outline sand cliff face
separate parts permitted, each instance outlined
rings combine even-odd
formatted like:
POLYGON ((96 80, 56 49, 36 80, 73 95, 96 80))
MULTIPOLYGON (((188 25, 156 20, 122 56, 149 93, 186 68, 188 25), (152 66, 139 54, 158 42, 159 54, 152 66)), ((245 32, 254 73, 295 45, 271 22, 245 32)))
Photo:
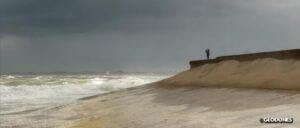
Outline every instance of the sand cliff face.
POLYGON ((205 64, 209 64, 218 63, 223 61, 234 60, 241 62, 246 61, 253 61, 258 59, 262 59, 271 58, 281 60, 288 60, 292 59, 296 60, 300 60, 300 49, 294 49, 290 50, 275 51, 267 52, 253 53, 247 54, 233 55, 225 56, 221 56, 214 59, 206 60, 198 60, 190 61, 190 67, 193 68, 201 66, 205 64))
POLYGON ((282 60, 271 58, 262 58, 264 59, 259 59, 248 61, 227 60, 216 63, 205 64, 201 66, 193 68, 187 71, 181 73, 175 76, 160 82, 161 84, 171 86, 198 86, 221 87, 228 87, 251 88, 256 88, 279 89, 283 89, 300 90, 300 60, 296 59, 282 60))

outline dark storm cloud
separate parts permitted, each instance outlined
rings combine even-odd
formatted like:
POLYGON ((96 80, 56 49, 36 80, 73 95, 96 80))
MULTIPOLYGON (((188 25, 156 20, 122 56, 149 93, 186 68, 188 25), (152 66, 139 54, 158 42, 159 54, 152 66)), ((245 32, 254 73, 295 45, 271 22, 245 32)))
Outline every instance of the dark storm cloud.
POLYGON ((0 30, 1 52, 1 63, 3 71, 97 71, 118 69, 131 70, 154 70, 174 69, 185 67, 188 60, 202 58, 202 50, 208 47, 213 50, 213 56, 249 52, 295 48, 300 48, 300 35, 300 23, 299 12, 300 2, 296 0, 225 0, 112 0, 0 0, 0 30))
POLYGON ((133 31, 142 27, 141 29, 148 29, 154 26, 148 25, 155 22, 165 22, 161 24, 157 23, 157 27, 175 27, 171 24, 176 24, 178 20, 182 20, 184 18, 193 18, 189 16, 208 15, 204 13, 209 13, 209 16, 213 16, 217 13, 221 13, 222 9, 225 11, 239 12, 233 9, 237 7, 230 7, 231 5, 224 2, 218 1, 211 2, 207 0, 191 0, 187 2, 179 0, 132 0, 128 1, 120 0, 28 0, 24 1, 16 0, 2 0, 0 3, 0 16, 2 29, 5 33, 20 34, 31 34, 38 33, 36 34, 67 33, 81 32, 84 33, 88 31, 110 31, 124 29, 129 29, 133 31), (178 19, 179 15, 182 19, 178 19), (177 19, 173 19, 171 18, 177 17, 177 19))
POLYGON ((145 18, 160 18, 169 15, 173 15, 177 12, 176 7, 169 8, 167 1, 154 0, 150 1, 130 0, 132 1, 116 0, 67 0, 29 0, 24 1, 16 0, 4 0, 0 2, 1 12, 1 26, 3 26, 5 32, 17 34, 34 33, 41 32, 46 34, 59 32, 64 33, 82 32, 91 31, 95 29, 102 29, 102 31, 124 27, 123 24, 130 25, 129 21, 133 24, 137 22, 132 22, 130 21, 138 20, 142 20, 145 18))

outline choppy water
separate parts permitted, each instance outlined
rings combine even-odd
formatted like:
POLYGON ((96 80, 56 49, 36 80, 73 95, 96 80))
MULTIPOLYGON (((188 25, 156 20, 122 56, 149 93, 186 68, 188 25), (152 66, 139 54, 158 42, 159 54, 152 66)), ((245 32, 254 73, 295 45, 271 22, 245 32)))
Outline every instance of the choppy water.
POLYGON ((130 74, 108 75, 5 75, 1 76, 0 81, 0 115, 2 119, 2 125, 10 126, 10 122, 6 122, 11 119, 16 119, 34 111, 40 111, 44 110, 58 106, 71 103, 76 101, 77 99, 98 94, 105 93, 118 90, 142 85, 160 80, 170 76, 170 74, 159 74, 147 73, 145 74, 130 74))

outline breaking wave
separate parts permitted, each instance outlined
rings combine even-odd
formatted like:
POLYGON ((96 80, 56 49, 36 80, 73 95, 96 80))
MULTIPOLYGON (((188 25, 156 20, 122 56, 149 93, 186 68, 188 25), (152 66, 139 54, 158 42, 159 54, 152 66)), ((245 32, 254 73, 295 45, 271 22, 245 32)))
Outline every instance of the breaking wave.
MULTIPOLYGON (((0 113, 6 113, 10 110, 13 111, 17 111, 18 106, 26 104, 31 107, 35 105, 41 106, 47 104, 62 104, 69 103, 83 97, 114 91, 127 88, 134 87, 157 81, 165 78, 169 76, 164 74, 125 74, 121 75, 12 75, 7 75, 1 76, 0 81, 0 93, 1 107, 8 111, 1 111, 0 113)), ((23 107, 19 107, 19 108, 26 109, 23 107)))

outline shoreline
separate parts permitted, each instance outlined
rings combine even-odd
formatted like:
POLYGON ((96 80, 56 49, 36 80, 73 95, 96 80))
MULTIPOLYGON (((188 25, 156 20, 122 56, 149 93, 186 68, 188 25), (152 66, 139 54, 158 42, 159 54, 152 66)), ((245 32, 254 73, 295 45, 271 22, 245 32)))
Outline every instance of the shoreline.
MULTIPOLYGON (((270 125, 261 123, 259 119, 267 117, 289 118, 300 119, 300 110, 300 78, 300 61, 297 59, 281 59, 269 57, 269 53, 259 54, 268 56, 252 60, 242 61, 231 59, 213 63, 206 63, 196 67, 191 66, 191 69, 180 73, 172 77, 145 86, 123 90, 109 94, 90 97, 82 104, 68 107, 60 112, 68 113, 71 111, 83 116, 79 119, 71 123, 68 127, 75 128, 125 128, 129 127, 138 128, 159 128, 163 127, 182 128, 215 127, 243 127, 247 128, 258 127, 291 127, 293 128, 300 127, 300 123, 296 121, 292 124, 274 124, 270 125)), ((294 55, 287 52, 279 52, 278 56, 289 54, 295 57, 294 55)), ((253 58, 253 55, 245 55, 249 58, 253 58)), ((299 57, 297 53, 296 57, 299 57)))
POLYGON ((34 118, 35 126, 49 126, 65 128, 159 128, 166 128, 170 127, 174 128, 223 127, 243 127, 247 128, 258 127, 290 127, 295 128, 300 127, 300 123, 296 122, 300 117, 300 84, 300 61, 296 59, 291 59, 261 58, 249 61, 226 60, 215 63, 207 63, 183 72, 169 78, 156 82, 136 87, 124 89, 107 93, 94 95, 80 98, 71 104, 45 109, 38 111, 36 115, 29 118, 34 118), (290 118, 297 119, 291 124, 264 124, 260 122, 260 119, 265 117, 290 118))

